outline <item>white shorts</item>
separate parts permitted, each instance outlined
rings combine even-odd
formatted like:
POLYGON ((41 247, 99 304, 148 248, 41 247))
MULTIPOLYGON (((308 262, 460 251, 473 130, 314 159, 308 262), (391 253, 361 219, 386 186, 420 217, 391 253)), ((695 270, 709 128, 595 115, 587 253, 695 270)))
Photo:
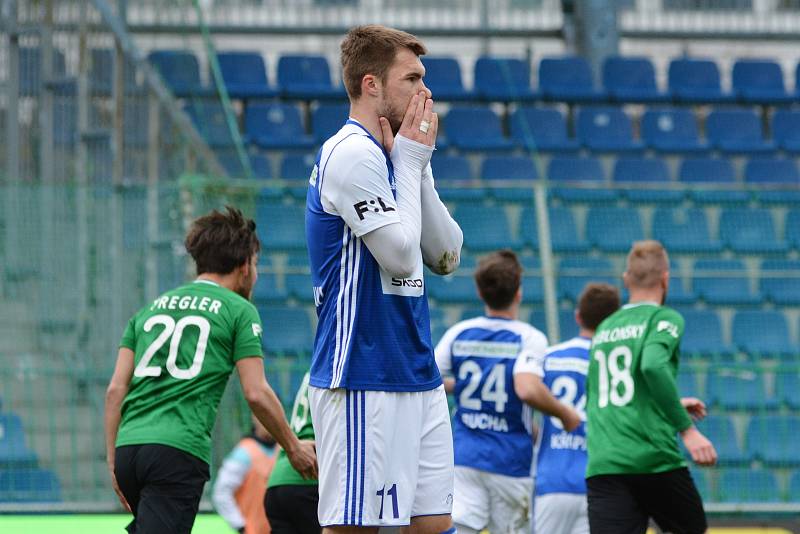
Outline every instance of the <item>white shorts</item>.
POLYGON ((410 517, 451 514, 453 498, 453 440, 445 389, 441 386, 434 390, 415 392, 354 391, 342 389, 308 388, 319 466, 319 500, 318 515, 321 526, 353 525, 358 526, 400 526, 410 524, 410 517))
POLYGON ((553 493, 534 497, 534 534, 589 534, 588 508, 586 495, 563 493, 553 493))
POLYGON ((533 482, 532 477, 512 477, 456 465, 455 470, 455 486, 453 510, 453 522, 479 531, 487 528, 493 534, 523 533, 530 534, 530 517, 533 482))

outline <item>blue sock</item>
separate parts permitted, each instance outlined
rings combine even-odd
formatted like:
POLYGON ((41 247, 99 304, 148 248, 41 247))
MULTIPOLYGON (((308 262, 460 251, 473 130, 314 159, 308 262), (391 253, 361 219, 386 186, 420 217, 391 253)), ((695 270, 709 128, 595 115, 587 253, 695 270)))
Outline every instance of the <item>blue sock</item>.
POLYGON ((457 534, 456 526, 451 528, 441 533, 442 534, 457 534))

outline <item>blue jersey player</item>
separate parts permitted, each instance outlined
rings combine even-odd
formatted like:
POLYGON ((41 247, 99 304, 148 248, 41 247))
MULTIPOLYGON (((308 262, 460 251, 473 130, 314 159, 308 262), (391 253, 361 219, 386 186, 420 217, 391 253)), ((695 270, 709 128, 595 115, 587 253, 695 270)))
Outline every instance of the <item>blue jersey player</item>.
POLYGON ((422 82, 425 70, 419 58, 426 51, 423 44, 411 34, 372 24, 351 29, 341 44, 343 78, 350 101, 350 117, 340 130, 323 144, 311 176, 307 198, 306 233, 318 322, 311 369, 309 395, 319 461, 319 522, 327 532, 377 531, 378 527, 411 525, 410 532, 437 533, 450 531, 453 494, 453 457, 451 431, 446 398, 433 353, 423 263, 437 274, 448 274, 458 267, 463 235, 435 191, 429 163, 439 125, 430 92, 422 82))
POLYGON ((590 283, 584 288, 574 317, 580 328, 578 336, 549 348, 544 363, 544 383, 561 402, 574 406, 583 421, 576 429, 569 433, 557 418, 545 417, 539 435, 537 450, 533 533, 538 534, 589 534, 585 476, 587 459, 585 416, 586 395, 585 390, 591 340, 597 326, 621 306, 618 289, 608 284, 590 283))
POLYGON ((559 418, 568 429, 580 424, 579 415, 572 409, 556 400, 542 382, 544 357, 547 344, 545 335, 530 325, 517 320, 522 295, 521 282, 522 267, 513 251, 501 250, 482 258, 475 273, 476 286, 486 308, 486 316, 461 321, 447 331, 436 348, 436 360, 441 373, 454 375, 446 381, 448 390, 454 393, 457 405, 453 426, 455 457, 455 488, 453 518, 459 533, 477 533, 487 527, 491 532, 528 533, 530 528, 531 467, 533 452, 531 432, 532 416, 530 405, 559 418))

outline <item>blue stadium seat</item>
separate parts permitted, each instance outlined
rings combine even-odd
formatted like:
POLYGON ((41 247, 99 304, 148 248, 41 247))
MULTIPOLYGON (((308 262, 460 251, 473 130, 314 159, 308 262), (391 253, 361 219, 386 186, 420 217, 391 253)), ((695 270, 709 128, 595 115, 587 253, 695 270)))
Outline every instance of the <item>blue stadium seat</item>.
POLYGON ((444 120, 444 129, 447 135, 448 142, 458 149, 465 150, 511 150, 514 146, 512 142, 504 136, 501 127, 500 119, 487 107, 470 106, 452 107, 444 120), (477 129, 475 125, 481 125, 477 129))
POLYGON ((749 208, 745 209, 727 208, 722 211, 719 224, 721 241, 735 252, 755 254, 768 253, 785 253, 788 249, 786 243, 779 241, 777 237, 772 212, 766 209, 749 208))
POLYGON ((667 249, 672 252, 689 253, 715 252, 723 250, 720 242, 711 239, 705 210, 694 208, 683 209, 659 208, 653 213, 652 228, 652 234, 654 238, 662 242, 667 249))
POLYGON ((438 186, 440 180, 453 180, 468 181, 473 179, 469 161, 466 157, 459 155, 453 155, 439 154, 437 150, 431 159, 431 163, 433 174, 438 186))
POLYGON ((562 339, 569 339, 579 335, 579 327, 575 321, 574 316, 574 309, 570 308, 571 309, 558 309, 558 315, 560 335, 562 339))
POLYGON ((760 154, 774 152, 776 147, 773 142, 764 139, 760 118, 753 111, 742 109, 730 109, 722 110, 718 109, 711 112, 706 119, 706 134, 712 146, 728 154, 760 154))
POLYGON ((495 206, 485 206, 468 204, 459 207, 454 213, 454 217, 458 222, 464 235, 464 245, 467 249, 484 251, 500 248, 518 248, 521 244, 520 240, 512 238, 510 227, 503 207, 495 206))
MULTIPOLYGON (((20 45, 18 70, 19 76, 19 94, 23 96, 37 96, 42 88, 42 82, 41 75, 42 69, 41 48, 20 45)), ((75 85, 74 79, 70 80, 66 79, 66 63, 64 54, 60 49, 53 47, 53 75, 49 81, 56 81, 54 89, 61 94, 67 94, 74 93, 75 85)))
POLYGON ((748 463, 752 459, 750 454, 747 454, 743 451, 736 433, 733 421, 730 416, 720 415, 712 415, 697 423, 697 427, 714 445, 718 455, 718 464, 723 466, 728 465, 740 465, 748 463))
POLYGON ((530 65, 526 60, 513 58, 479 57, 475 64, 474 79, 476 92, 482 98, 489 101, 516 102, 531 100, 537 96, 535 91, 531 87, 530 65))
MULTIPOLYGON (((758 368, 754 368, 743 366, 726 366, 709 370, 707 377, 706 394, 710 405, 715 405, 727 410, 745 410, 754 411, 766 409, 774 409, 778 407, 777 399, 766 397, 763 376, 758 368)), ((753 449, 748 446, 748 452, 753 453, 753 449)))
POLYGON ((659 91, 656 84, 655 72, 652 62, 647 57, 634 57, 612 56, 606 59, 603 64, 603 84, 611 99, 618 102, 634 102, 641 103, 665 101, 671 99, 668 95, 659 91))
POLYGON ((717 305, 753 305, 761 303, 761 297, 759 293, 754 294, 751 290, 744 264, 740 260, 734 259, 724 260, 708 259, 697 259, 694 265, 693 289, 706 303, 717 305))
POLYGON ((342 87, 334 87, 331 78, 330 69, 327 61, 323 56, 303 55, 286 55, 279 58, 277 70, 277 84, 282 95, 286 97, 311 100, 316 99, 346 99, 346 93, 342 87))
POLYGON ((510 131, 511 137, 516 144, 526 150, 549 152, 576 152, 581 148, 578 140, 568 137, 565 119, 557 109, 549 108, 522 107, 515 110, 510 116, 510 131))
POLYGON ((303 127, 299 110, 294 105, 283 103, 251 103, 246 107, 245 116, 245 130, 248 140, 265 149, 311 149, 314 145, 314 141, 310 136, 306 135, 303 127))
POLYGON ((681 367, 678 372, 676 379, 679 394, 683 397, 693 396, 694 397, 699 397, 700 395, 695 374, 692 370, 681 367))
MULTIPOLYGON (((572 210, 568 208, 552 206, 548 208, 551 244, 553 251, 560 252, 580 253, 588 251, 589 245, 583 240, 579 238, 576 224, 572 210)), ((524 243, 528 244, 535 250, 539 249, 538 227, 534 207, 525 207, 520 214, 520 236, 524 243)))
POLYGON ((613 178, 614 182, 646 183, 648 182, 659 183, 671 182, 669 170, 665 161, 659 158, 625 157, 619 157, 614 165, 613 178))
POLYGON ((590 65, 586 59, 576 56, 567 56, 563 57, 547 57, 542 59, 539 65, 539 82, 540 90, 545 99, 554 101, 575 102, 600 102, 606 99, 605 91, 595 88, 590 65))
POLYGON ((785 227, 785 238, 788 244, 796 249, 800 249, 800 209, 791 209, 786 214, 784 229, 785 227))
POLYGON ((645 148, 640 141, 633 139, 633 131, 630 119, 621 109, 608 107, 587 107, 579 110, 576 127, 576 136, 585 147, 596 152, 640 152, 645 148))
MULTIPOLYGON (((232 178, 246 178, 246 173, 238 153, 234 150, 225 150, 217 154, 219 162, 232 178)), ((267 156, 262 154, 248 154, 253 177, 259 179, 272 179, 272 172, 271 163, 267 156)))
POLYGON ((769 60, 739 59, 734 64, 732 72, 732 81, 733 91, 739 99, 746 103, 755 104, 784 104, 791 103, 796 96, 788 93, 785 88, 782 69, 778 63, 769 60))
POLYGON ((681 162, 679 170, 679 180, 683 182, 692 183, 699 183, 703 182, 716 183, 734 183, 735 177, 733 166, 729 159, 706 158, 687 158, 681 162))
POLYGON ((761 265, 760 290, 764 296, 776 305, 800 305, 800 279, 796 276, 800 271, 800 260, 768 259, 763 261, 761 265))
POLYGON ((313 348, 314 335, 308 313, 305 308, 279 306, 273 307, 259 307, 259 312, 264 329, 263 344, 269 356, 285 354, 309 354, 313 348))
POLYGON ((644 238, 644 233, 638 210, 628 208, 606 207, 591 207, 587 214, 585 227, 587 239, 589 243, 604 252, 619 253, 627 252, 633 242, 644 238))
MULTIPOLYGON (((699 310, 689 309, 681 312, 685 323, 685 331, 682 339, 681 352, 695 358, 729 359, 734 351, 723 341, 722 327, 718 314, 712 310, 699 310)), ((669 302, 672 288, 671 280, 667 301, 669 302)))
POLYGON ((434 99, 438 101, 459 101, 476 99, 476 92, 465 89, 463 84, 460 66, 456 58, 452 57, 447 57, 423 56, 421 60, 426 70, 424 78, 424 83, 431 91, 434 99))
POLYGON ((796 163, 791 159, 761 158, 753 158, 748 161, 745 168, 745 182, 753 184, 772 183, 777 183, 793 185, 800 185, 800 175, 796 163))
POLYGON ((794 110, 779 109, 775 111, 771 120, 772 136, 776 144, 782 149, 788 152, 795 153, 800 152, 800 111, 794 110))
MULTIPOLYGON (((193 103, 186 107, 186 111, 192 119, 195 127, 211 147, 220 147, 222 148, 235 146, 235 141, 228 124, 225 109, 221 103, 212 101, 202 101, 193 103)), ((235 114, 234 117, 234 126, 238 128, 235 122, 235 114)), ((232 115, 235 112, 231 110, 232 115)))
POLYGON ((310 152, 305 154, 287 154, 283 157, 280 168, 280 178, 288 180, 309 180, 315 161, 315 155, 310 152))
POLYGON ((20 418, 14 413, 7 412, 5 413, 0 413, 0 473, 4 467, 9 467, 18 466, 22 467, 29 466, 35 466, 37 462, 36 454, 27 446, 24 432, 20 418))
MULTIPOLYGON (((425 279, 428 294, 437 301, 442 302, 469 303, 475 303, 479 301, 477 290, 472 277, 457 273, 456 275, 444 276, 427 276, 425 279)), ((475 316, 475 312, 470 312, 471 316, 475 316)), ((481 311, 480 315, 484 315, 481 311)))
POLYGON ((253 290, 253 300, 256 304, 275 303, 283 303, 288 297, 288 292, 285 287, 281 284, 276 274, 271 272, 260 273, 253 290))
POLYGON ((532 258, 526 259, 520 258, 523 263, 523 277, 522 281, 523 299, 523 303, 534 303, 541 304, 544 300, 543 276, 537 271, 541 271, 541 265, 538 258, 532 258))
POLYGON ((16 469, 0 470, 0 502, 13 503, 36 502, 61 502, 61 489, 59 480, 55 473, 47 469, 31 468, 29 469, 16 469))
POLYGON ((277 95, 277 91, 269 85, 264 60, 259 52, 237 51, 229 51, 227 52, 218 52, 217 57, 221 73, 228 93, 231 98, 243 99, 254 98, 270 98, 277 95))
POLYGON ((723 92, 721 88, 719 68, 713 60, 686 58, 674 58, 669 65, 668 76, 669 89, 675 99, 680 102, 693 103, 721 103, 733 101, 735 96, 723 92))
POLYGON ((699 138, 696 116, 689 109, 675 108, 648 109, 641 118, 641 136, 647 146, 659 152, 665 153, 692 154, 706 152, 709 148, 707 143, 699 138))
POLYGON ((289 205, 274 203, 259 203, 256 209, 256 215, 257 231, 263 247, 265 251, 273 249, 305 249, 305 214, 304 207, 297 205, 289 205))
POLYGON ((601 182, 605 182, 605 175, 601 163, 597 158, 589 157, 579 157, 557 156, 552 158, 548 164, 548 178, 552 181, 572 181, 601 182))
POLYGON ((732 341, 741 351, 753 357, 792 359, 798 355, 798 347, 791 342, 786 316, 781 311, 749 310, 741 310, 734 315, 732 327, 732 341))
POLYGON ((339 131, 348 119, 349 111, 349 104, 321 104, 312 112, 311 119, 312 134, 316 143, 320 145, 339 131))
POLYGON ((791 410, 795 411, 800 410, 800 373, 795 366, 784 369, 776 369, 775 376, 775 390, 778 401, 783 403, 791 410))
POLYGON ((694 483, 704 502, 710 501, 710 484, 706 472, 698 468, 690 468, 689 470, 694 483))
POLYGON ((751 418, 747 428, 746 439, 748 451, 754 453, 767 466, 783 467, 800 465, 800 457, 797 453, 797 437, 800 433, 800 417, 793 415, 758 415, 751 418))
MULTIPOLYGON (((287 292, 294 298, 300 301, 308 303, 312 303, 314 298, 313 289, 313 283, 309 272, 295 272, 299 269, 295 269, 294 271, 286 274, 286 284, 287 292)), ((308 271, 307 267, 299 270, 308 271)))
POLYGON ((800 502, 800 469, 792 473, 789 480, 787 496, 787 501, 792 502, 800 502))
POLYGON ((761 469, 737 468, 732 468, 721 471, 718 483, 718 501, 724 503, 775 503, 781 501, 776 476, 770 471, 761 469))
POLYGON ((563 257, 559 263, 557 274, 557 284, 560 297, 576 302, 586 284, 590 282, 605 282, 619 287, 619 277, 610 261, 604 258, 581 256, 563 257))
POLYGON ((201 81, 198 60, 191 50, 155 50, 148 53, 148 60, 160 74, 167 86, 176 97, 207 96, 213 94, 213 89, 203 86, 201 81))
POLYGON ((532 159, 524 156, 517 156, 495 157, 490 156, 485 158, 481 166, 481 179, 489 181, 503 181, 508 180, 531 181, 538 179, 538 175, 536 167, 532 159))
POLYGON ((688 283, 684 278, 676 274, 671 274, 670 279, 670 283, 666 301, 668 305, 672 306, 679 305, 694 305, 698 299, 698 298, 691 288, 687 288, 688 283))

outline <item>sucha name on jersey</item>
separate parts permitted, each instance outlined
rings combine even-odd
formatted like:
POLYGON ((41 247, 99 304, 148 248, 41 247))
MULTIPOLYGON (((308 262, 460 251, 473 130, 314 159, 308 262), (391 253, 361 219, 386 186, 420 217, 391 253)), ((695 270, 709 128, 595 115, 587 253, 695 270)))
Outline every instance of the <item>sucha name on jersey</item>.
POLYGON ((642 337, 646 328, 646 322, 638 325, 631 325, 613 328, 609 330, 601 330, 596 333, 592 341, 592 345, 594 346, 608 342, 613 342, 631 339, 634 339, 642 337))
POLYGON ((509 427, 506 418, 485 413, 475 412, 461 413, 461 422, 467 427, 471 429, 489 430, 497 432, 509 432, 509 427))
POLYGON ((150 310, 162 309, 167 310, 192 310, 207 311, 218 315, 222 305, 221 301, 205 297, 172 295, 171 297, 163 296, 155 300, 151 306, 150 310))

